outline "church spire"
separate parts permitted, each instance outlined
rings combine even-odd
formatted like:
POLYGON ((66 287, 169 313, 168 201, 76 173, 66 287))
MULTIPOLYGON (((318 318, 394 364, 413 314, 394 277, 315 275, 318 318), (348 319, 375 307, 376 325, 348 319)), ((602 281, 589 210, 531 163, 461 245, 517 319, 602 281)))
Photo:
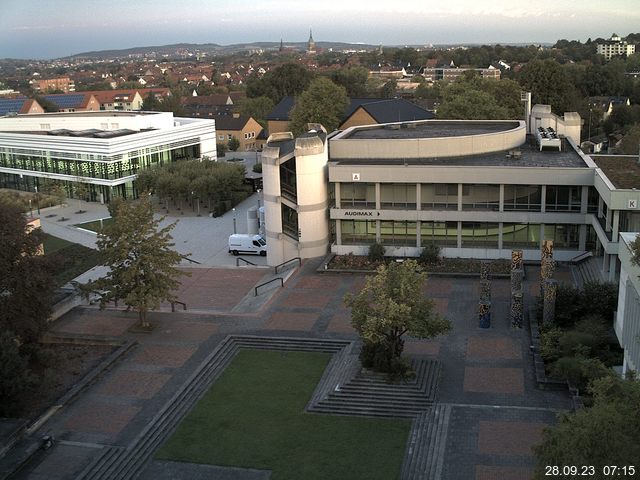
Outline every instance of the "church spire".
POLYGON ((312 53, 316 53, 316 49, 315 42, 313 39, 312 34, 312 30, 310 27, 310 32, 307 49, 307 53, 311 54, 312 53))

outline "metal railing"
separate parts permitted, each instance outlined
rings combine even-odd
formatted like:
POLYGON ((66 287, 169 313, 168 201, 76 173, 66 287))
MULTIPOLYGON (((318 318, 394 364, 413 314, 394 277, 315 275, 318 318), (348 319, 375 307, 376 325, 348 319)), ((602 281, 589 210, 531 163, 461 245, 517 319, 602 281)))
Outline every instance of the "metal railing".
POLYGON ((236 266, 239 266, 239 262, 241 261, 245 262, 245 264, 257 266, 255 265, 258 265, 241 257, 237 257, 236 260, 236 266))
POLYGON ((283 278, 279 277, 273 279, 256 286, 254 289, 254 296, 258 296, 258 290, 259 288, 267 285, 276 281, 280 281, 280 287, 283 287, 284 282, 283 278))
POLYGON ((171 302, 171 311, 173 312, 177 311, 175 309, 175 305, 177 304, 182 305, 184 311, 185 310, 186 312, 187 308, 186 303, 178 301, 173 301, 175 302, 171 302))
POLYGON ((180 255, 183 259, 196 264, 201 264, 201 262, 199 262, 190 258, 186 255, 180 255))
POLYGON ((298 261, 299 265, 301 265, 301 259, 300 257, 297 257, 290 259, 274 267, 274 273, 277 274, 278 274, 278 269, 292 262, 297 261, 298 261))

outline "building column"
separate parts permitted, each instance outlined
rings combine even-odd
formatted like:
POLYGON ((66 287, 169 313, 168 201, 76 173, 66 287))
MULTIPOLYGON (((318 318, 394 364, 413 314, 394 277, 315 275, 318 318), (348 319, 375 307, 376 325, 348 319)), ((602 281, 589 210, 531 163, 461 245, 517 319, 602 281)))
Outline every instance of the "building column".
POLYGON ((419 184, 416 184, 416 210, 419 211, 421 210, 421 184, 417 183, 419 184))
POLYGON ((587 214, 588 212, 588 199, 589 187, 587 186, 582 186, 581 197, 581 204, 580 213, 583 214, 587 214))
POLYGON ((584 224, 579 226, 579 250, 581 251, 585 251, 586 249, 587 229, 587 225, 584 225, 584 224))
POLYGON ((462 211, 462 204, 463 188, 463 184, 459 183, 458 186, 457 206, 457 210, 460 211, 462 211))
POLYGON ((421 247, 421 221, 417 220, 419 221, 416 221, 416 247, 419 248, 421 247))
POLYGON ((546 211, 546 185, 542 185, 541 188, 541 213, 545 213, 546 211))
POLYGON ((342 232, 341 231, 341 220, 335 219, 337 220, 333 220, 335 223, 335 225, 336 245, 342 245, 341 236, 342 232))
POLYGON ((499 228, 498 233, 498 249, 501 250, 503 249, 503 222, 499 222, 498 227, 499 228))
POLYGON ((504 184, 500 184, 499 187, 499 212, 504 212, 504 184))
POLYGON ((611 231, 612 219, 611 213, 612 213, 610 208, 608 208, 607 211, 605 219, 605 230, 606 232, 610 232, 611 231))
MULTIPOLYGON (((380 210, 381 208, 381 190, 380 183, 375 183, 375 194, 376 210, 380 210)), ((379 233, 379 227, 378 229, 378 235, 379 233)))
POLYGON ((341 207, 341 183, 337 181, 334 185, 334 190, 335 200, 334 198, 335 204, 335 208, 340 209, 341 207))
POLYGON ((613 242, 617 242, 618 240, 619 226, 619 221, 620 211, 618 210, 614 210, 613 212, 612 225, 612 240, 613 242))
POLYGON ((601 218, 603 215, 603 207, 604 203, 602 198, 600 195, 598 198, 598 209, 597 214, 598 218, 601 218))
MULTIPOLYGON (((545 224, 540 224, 539 230, 540 242, 538 246, 539 251, 542 247, 542 242, 545 240, 544 235, 544 230, 545 224)), ((551 239, 549 240, 553 240, 555 239, 551 239)))
POLYGON ((617 269, 617 255, 613 254, 611 257, 609 264, 608 279, 609 282, 615 282, 617 269))
POLYGON ((457 225, 457 248, 462 248, 462 239, 461 226, 462 222, 458 220, 457 225))
POLYGON ((603 255, 602 269, 601 272, 604 273, 608 272, 609 268, 610 259, 610 255, 605 252, 603 255))

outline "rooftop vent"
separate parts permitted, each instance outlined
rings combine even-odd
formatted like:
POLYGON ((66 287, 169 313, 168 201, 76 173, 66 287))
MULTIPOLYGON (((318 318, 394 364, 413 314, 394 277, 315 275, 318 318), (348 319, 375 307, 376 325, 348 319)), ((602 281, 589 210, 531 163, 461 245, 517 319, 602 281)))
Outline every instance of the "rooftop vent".
POLYGON ((561 144, 561 140, 554 129, 550 127, 545 128, 539 126, 535 133, 536 140, 541 152, 544 147, 557 148, 560 152, 562 149, 561 144))

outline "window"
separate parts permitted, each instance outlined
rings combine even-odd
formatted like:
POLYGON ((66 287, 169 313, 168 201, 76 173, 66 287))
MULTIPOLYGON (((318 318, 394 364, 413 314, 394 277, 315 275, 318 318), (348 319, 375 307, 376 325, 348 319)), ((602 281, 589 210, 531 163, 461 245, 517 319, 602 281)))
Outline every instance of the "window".
POLYGON ((381 242, 385 245, 408 246, 416 246, 416 222, 402 221, 380 221, 381 242))
POLYGON ((498 248, 499 227, 499 223, 490 223, 462 222, 462 228, 461 232, 462 236, 462 248, 474 248, 478 247, 489 248, 498 248))
POLYGON ((287 235, 296 240, 298 240, 299 236, 298 223, 298 218, 297 211, 282 203, 281 213, 282 211, 282 225, 283 233, 287 235))
POLYGON ((49 130, 51 129, 50 124, 46 123, 42 123, 44 124, 40 124, 41 131, 42 130, 49 130))
POLYGON ((347 245, 371 244, 376 242, 376 221, 372 220, 340 220, 341 226, 342 244, 347 245))
POLYGON ((224 135, 219 135, 218 138, 219 140, 224 141, 224 135))
POLYGON ((294 201, 297 201, 297 190, 296 167, 296 160, 295 157, 285 162, 280 165, 280 186, 282 195, 294 201))
POLYGON ((547 239, 553 240, 554 244, 554 248, 560 249, 577 250, 579 247, 579 225, 567 224, 558 224, 554 225, 544 225, 544 238, 547 239))
POLYGON ((541 186, 537 185, 505 185, 504 190, 504 211, 541 211, 541 186))
POLYGON ((416 184, 380 184, 381 206, 382 208, 391 209, 416 209, 416 184))
POLYGON ((475 184, 471 185, 463 185, 463 189, 462 210, 482 210, 499 211, 500 188, 499 185, 490 185, 475 184))
POLYGON ((546 198, 545 207, 546 211, 567 211, 580 212, 581 204, 581 186, 547 186, 546 191, 546 198))
POLYGON ((375 197, 375 184, 354 182, 355 183, 340 183, 340 196, 341 208, 375 208, 376 204, 375 197))
POLYGON ((227 136, 228 140, 231 140, 233 138, 232 134, 228 134, 227 136))
POLYGON ((423 221, 420 228, 421 242, 423 246, 429 243, 434 243, 443 247, 457 247, 457 238, 458 226, 457 222, 433 222, 423 221))
POLYGON ((424 210, 457 210, 458 206, 458 184, 421 184, 421 208, 424 210))
POLYGON ((508 248, 519 247, 532 248, 536 249, 540 248, 540 224, 526 224, 504 223, 503 226, 503 248, 508 249, 508 248))

